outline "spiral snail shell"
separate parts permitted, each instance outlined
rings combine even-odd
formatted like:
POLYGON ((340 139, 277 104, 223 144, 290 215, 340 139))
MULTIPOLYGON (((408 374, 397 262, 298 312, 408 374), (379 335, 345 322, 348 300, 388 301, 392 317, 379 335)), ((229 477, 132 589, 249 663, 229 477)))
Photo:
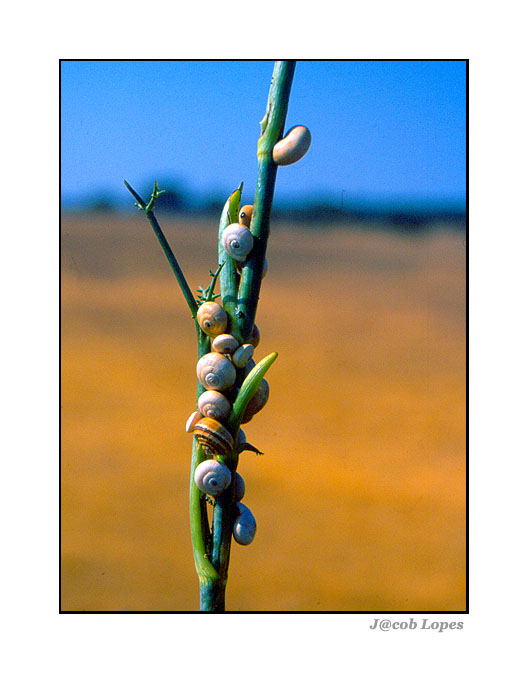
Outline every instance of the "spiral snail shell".
POLYGON ((253 216, 254 209, 253 205, 245 205, 240 209, 239 216, 239 224, 249 227, 253 216))
POLYGON ((236 502, 236 506, 238 514, 234 522, 233 529, 233 536, 236 542, 241 545, 248 545, 254 540, 256 533, 256 520, 249 508, 240 502, 236 502))
POLYGON ((298 125, 292 128, 288 132, 280 141, 275 144, 272 154, 274 162, 279 165, 289 165, 299 160, 305 155, 309 148, 311 143, 311 134, 307 127, 298 125))
POLYGON ((215 460, 211 459, 201 462, 196 468, 194 474, 194 480, 197 487, 203 492, 209 495, 215 496, 219 495, 228 487, 231 482, 231 474, 229 469, 223 464, 215 460))
POLYGON ((224 248, 228 255, 237 261, 244 261, 253 247, 253 236, 247 227, 236 223, 234 223, 225 228, 222 235, 222 243, 224 248))
POLYGON ((204 302, 199 308, 197 312, 197 319, 200 326, 203 331, 210 336, 215 336, 225 332, 228 322, 228 316, 222 306, 215 302, 204 302))
POLYGON ((229 389, 234 383, 236 378, 236 369, 229 359, 220 353, 208 353, 200 358, 197 363, 196 372, 200 383, 208 390, 214 390, 221 391, 229 389))
POLYGON ((224 354, 231 354, 235 352, 240 345, 236 338, 229 334, 220 334, 214 338, 211 345, 213 350, 216 352, 224 354))
POLYGON ((198 407, 201 415, 210 417, 220 421, 226 420, 228 418, 231 411, 231 405, 227 398, 219 391, 209 390, 201 394, 198 400, 198 407))
POLYGON ((233 446, 233 438, 231 434, 220 422, 213 418, 205 417, 194 426, 194 435, 206 453, 217 455, 227 455, 231 450, 233 446))

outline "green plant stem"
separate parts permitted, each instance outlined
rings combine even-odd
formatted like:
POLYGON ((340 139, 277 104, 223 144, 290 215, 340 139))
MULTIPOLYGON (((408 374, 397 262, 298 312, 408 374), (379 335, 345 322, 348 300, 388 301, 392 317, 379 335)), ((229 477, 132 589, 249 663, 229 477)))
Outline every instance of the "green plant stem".
POLYGON ((144 211, 147 218, 162 248, 176 278, 193 317, 196 318, 198 307, 197 303, 175 256, 153 212, 153 207, 158 194, 156 183, 153 194, 148 204, 146 204, 130 185, 127 181, 124 181, 126 187, 137 200, 139 208, 144 211))
MULTIPOLYGON (((194 472, 198 464, 204 460, 205 455, 197 441, 193 438, 193 446, 191 464, 190 495, 190 517, 191 537, 195 566, 199 578, 200 592, 200 609, 204 611, 216 611, 219 603, 219 598, 222 594, 222 582, 219 574, 210 562, 211 554, 212 537, 210 531, 204 494, 199 490, 194 482, 194 472)), ((127 188, 132 194, 136 200, 139 208, 144 211, 158 239, 181 288, 195 322, 198 346, 198 359, 210 351, 210 341, 208 337, 201 329, 196 318, 198 306, 173 252, 153 212, 154 204, 159 193, 156 182, 151 199, 147 205, 128 183, 124 181, 127 188)), ((206 389, 197 381, 196 400, 206 389)), ((214 273, 210 291, 214 293, 214 283, 220 270, 214 273)))
POLYGON ((257 154, 258 158, 258 175, 254 203, 254 212, 251 224, 251 230, 254 236, 254 247, 242 271, 238 293, 237 314, 240 331, 244 341, 250 338, 255 319, 266 253, 277 168, 272 158, 273 147, 281 139, 285 124, 291 87, 295 69, 295 61, 277 61, 274 68, 266 113, 261 123, 262 134, 258 142, 257 154))
MULTIPOLYGON (((277 168, 272 158, 273 146, 282 138, 295 66, 295 61, 278 61, 275 65, 268 100, 266 113, 261 123, 261 136, 258 143, 258 175, 251 228, 254 238, 254 246, 242 270, 239 281, 234 261, 224 251, 221 240, 224 228, 234 220, 234 213, 238 211, 242 186, 231 195, 224 208, 219 224, 219 263, 223 263, 220 281, 223 306, 230 318, 231 332, 241 343, 247 342, 252 332, 257 308, 266 252, 271 211, 277 168)), ((215 501, 212 525, 212 564, 219 575, 220 581, 211 585, 212 596, 208 603, 215 605, 218 611, 225 609, 225 597, 233 526, 235 513, 233 503, 234 478, 231 484, 215 501)), ((242 384, 226 426, 236 439, 245 409, 267 370, 278 356, 274 352, 255 367, 242 384)), ((234 476, 238 462, 238 453, 236 449, 223 460, 234 476)))

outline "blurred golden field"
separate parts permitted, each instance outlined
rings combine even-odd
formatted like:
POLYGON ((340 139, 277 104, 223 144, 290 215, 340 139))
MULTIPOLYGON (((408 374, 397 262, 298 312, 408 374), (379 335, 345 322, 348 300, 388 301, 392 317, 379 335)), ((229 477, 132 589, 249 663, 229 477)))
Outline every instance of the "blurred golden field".
MULTIPOLYGON (((465 344, 465 251, 463 235, 443 230, 415 237, 342 228, 296 228, 283 225, 274 227, 268 246, 269 272, 262 286, 257 321, 262 337, 255 359, 277 350, 280 356, 267 375, 271 393, 267 406, 243 430, 265 456, 243 453, 238 467, 246 482, 245 502, 256 516, 259 531, 249 548, 233 544, 226 602, 229 611, 457 611, 466 609, 465 344)), ((183 427, 194 406, 196 349, 194 326, 178 285, 144 216, 134 212, 129 216, 64 216, 62 227, 62 287, 61 610, 120 611, 182 611, 199 609, 198 583, 193 561, 188 519, 188 498, 191 439, 183 427)), ((209 282, 209 269, 216 269, 216 222, 175 222, 161 217, 161 222, 192 288, 209 282)))

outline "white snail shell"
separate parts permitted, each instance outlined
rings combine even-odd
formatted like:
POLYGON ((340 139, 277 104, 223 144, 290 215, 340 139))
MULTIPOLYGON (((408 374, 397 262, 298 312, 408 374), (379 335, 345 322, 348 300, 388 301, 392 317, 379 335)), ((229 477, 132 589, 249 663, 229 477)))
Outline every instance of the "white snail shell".
POLYGON ((289 165, 299 160, 305 155, 309 148, 311 143, 311 135, 309 129, 304 126, 296 126, 289 130, 285 137, 274 146, 272 154, 274 162, 279 165, 289 165))
POLYGON ((203 492, 209 495, 215 496, 219 495, 228 487, 231 482, 231 474, 229 469, 224 464, 212 459, 201 462, 196 468, 194 474, 194 480, 197 487, 203 492))
POLYGON ((217 455, 227 455, 233 447, 233 438, 230 432, 217 420, 209 417, 204 417, 194 426, 194 436, 206 453, 217 455))
POLYGON ((214 390, 221 391, 229 389, 234 384, 236 377, 236 369, 229 359, 223 355, 218 353, 209 353, 198 359, 196 370, 199 381, 207 390, 214 390))
POLYGON ((228 420, 231 410, 231 405, 227 398, 219 391, 209 390, 201 394, 198 400, 198 407, 201 415, 210 417, 220 421, 228 420))
POLYGON ((253 216, 254 209, 253 205, 245 205, 240 209, 239 214, 239 224, 244 226, 249 227, 253 216))
POLYGON ((199 308, 197 312, 197 319, 203 331, 210 336, 215 336, 221 334, 226 330, 228 322, 228 316, 222 306, 215 302, 204 302, 199 308))
POLYGON ((245 432, 241 429, 240 428, 238 433, 237 440, 237 446, 246 443, 247 440, 245 432))
POLYGON ((185 426, 186 432, 192 432, 197 422, 202 418, 202 414, 198 411, 194 411, 189 417, 187 421, 185 426))
POLYGON ((236 472, 234 477, 233 494, 233 501, 238 502, 242 500, 245 494, 245 483, 243 479, 240 474, 236 472))
POLYGON ((248 228, 240 224, 234 223, 225 228, 222 235, 222 243, 224 248, 229 256, 238 261, 244 261, 253 247, 253 236, 248 228))
POLYGON ((233 527, 233 536, 236 542, 241 545, 248 545, 254 540, 256 532, 256 522, 255 518, 248 507, 237 501, 236 506, 238 511, 238 515, 235 520, 233 527))
POLYGON ((269 383, 263 378, 256 392, 248 403, 241 422, 246 423, 250 421, 252 417, 264 407, 269 398, 269 383))
POLYGON ((214 338, 211 345, 213 350, 216 352, 224 354, 232 354, 240 345, 237 339, 230 334, 220 334, 214 338))
POLYGON ((232 355, 232 361, 236 368, 244 368, 251 359, 254 353, 254 349, 253 345, 248 343, 240 346, 232 355))

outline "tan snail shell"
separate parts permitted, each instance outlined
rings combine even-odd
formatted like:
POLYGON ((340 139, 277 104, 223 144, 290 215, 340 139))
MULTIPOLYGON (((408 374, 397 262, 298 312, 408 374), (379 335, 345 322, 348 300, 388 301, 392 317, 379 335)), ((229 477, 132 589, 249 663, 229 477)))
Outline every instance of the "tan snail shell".
POLYGON ((202 418, 202 414, 198 411, 194 411, 189 417, 187 421, 185 426, 186 432, 192 432, 197 422, 202 418))
POLYGON ((247 405, 241 422, 246 423, 250 421, 252 417, 264 407, 269 398, 269 383, 263 378, 256 392, 247 405))
POLYGON ((200 326, 203 331, 210 336, 215 336, 224 333, 227 327, 228 321, 228 316, 222 306, 215 302, 204 302, 199 308, 197 312, 197 319, 200 326))
POLYGON ((220 334, 213 339, 211 346, 214 351, 223 354, 231 354, 235 352, 240 345, 236 338, 229 334, 220 334))
POLYGON ((231 434, 220 422, 213 418, 205 417, 194 426, 194 435, 206 453, 216 455, 227 455, 231 450, 233 446, 233 438, 231 434))
POLYGON ((279 165, 289 165, 299 160, 305 155, 309 148, 311 143, 311 135, 309 129, 304 126, 295 126, 274 146, 272 154, 274 162, 279 165))
POLYGON ((196 468, 194 474, 194 482, 199 489, 209 495, 218 496, 228 487, 231 482, 231 471, 224 465, 216 460, 210 459, 201 462, 196 468))
POLYGON ((240 209, 239 216, 239 224, 244 226, 249 227, 251 222, 252 216, 253 218, 254 209, 253 205, 245 205, 240 209))
POLYGON ((231 405, 227 398, 220 392, 213 390, 208 390, 200 395, 198 399, 198 407, 201 415, 210 417, 220 421, 226 420, 229 416, 231 411, 231 405))
POLYGON ((234 366, 228 358, 218 353, 209 353, 198 359, 196 370, 199 381, 207 390, 214 390, 221 391, 229 389, 234 384, 236 377, 236 370, 234 366))
POLYGON ((240 224, 234 223, 225 228, 222 235, 222 244, 228 255, 237 261, 244 261, 253 247, 253 236, 248 228, 240 224))
POLYGON ((233 536, 236 542, 241 545, 248 545, 254 540, 257 526, 255 518, 249 508, 238 501, 236 504, 238 515, 235 520, 233 527, 233 536))
POLYGON ((253 345, 248 343, 240 346, 232 355, 232 361, 236 368, 241 368, 245 367, 252 357, 254 352, 254 348, 253 345))

